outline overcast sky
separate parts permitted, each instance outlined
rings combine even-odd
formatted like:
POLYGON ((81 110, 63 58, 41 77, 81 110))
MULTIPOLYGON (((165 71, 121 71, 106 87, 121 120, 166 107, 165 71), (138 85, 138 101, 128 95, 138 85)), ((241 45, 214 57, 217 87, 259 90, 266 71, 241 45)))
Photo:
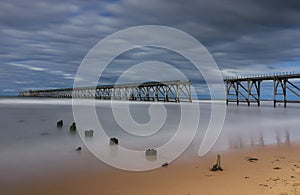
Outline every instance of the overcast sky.
MULTIPOLYGON (((83 0, 67 0, 63 1, 53 0, 1 0, 0 13, 0 95, 15 95, 22 90, 72 87, 74 78, 81 61, 91 48, 102 39, 111 34, 123 29, 139 25, 162 25, 176 28, 189 34, 194 37, 205 46, 212 55, 224 76, 277 72, 300 72, 300 0, 250 0, 246 1, 230 0, 194 0, 188 1, 154 0, 113 0, 109 1, 83 0)), ((174 65, 189 74, 188 78, 199 84, 202 84, 187 61, 182 60, 180 56, 161 49, 147 47, 128 52, 118 57, 114 65, 107 69, 101 83, 106 84, 118 78, 112 78, 132 65, 146 61, 156 60, 174 65), (122 64, 122 68, 118 64, 122 64)), ((144 65, 151 70, 151 64, 147 63, 144 65)))

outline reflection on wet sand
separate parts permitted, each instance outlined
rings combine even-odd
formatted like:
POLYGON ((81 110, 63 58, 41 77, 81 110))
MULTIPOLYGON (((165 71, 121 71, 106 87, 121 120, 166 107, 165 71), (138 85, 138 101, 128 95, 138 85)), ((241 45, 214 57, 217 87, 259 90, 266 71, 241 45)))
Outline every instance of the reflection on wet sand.
MULTIPOLYGON (((249 147, 253 148, 256 147, 264 147, 265 145, 265 139, 263 135, 264 134, 261 134, 258 136, 251 135, 249 140, 245 137, 240 136, 242 135, 230 135, 228 139, 228 148, 231 149, 241 149, 249 147)), ((279 146, 290 146, 291 144, 290 138, 290 134, 288 130, 287 129, 284 133, 277 131, 276 134, 276 145, 279 146)))

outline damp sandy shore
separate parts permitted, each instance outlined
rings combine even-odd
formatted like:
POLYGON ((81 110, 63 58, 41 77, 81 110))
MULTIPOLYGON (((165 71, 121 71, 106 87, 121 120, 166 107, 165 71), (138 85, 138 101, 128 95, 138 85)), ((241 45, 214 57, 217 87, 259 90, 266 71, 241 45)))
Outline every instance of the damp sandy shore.
POLYGON ((226 194, 230 195, 237 194, 300 194, 300 145, 283 145, 277 146, 271 146, 262 148, 240 149, 233 150, 221 153, 221 164, 224 171, 213 172, 208 170, 216 162, 216 153, 211 153, 204 157, 197 157, 187 160, 182 159, 187 157, 184 155, 167 166, 150 171, 142 172, 133 172, 123 171, 107 166, 105 170, 98 168, 99 161, 92 157, 89 167, 81 168, 72 172, 63 172, 46 175, 38 180, 28 178, 27 180, 10 188, 5 188, 4 194, 187 194, 226 194), (249 157, 257 158, 257 161, 248 161, 249 157))

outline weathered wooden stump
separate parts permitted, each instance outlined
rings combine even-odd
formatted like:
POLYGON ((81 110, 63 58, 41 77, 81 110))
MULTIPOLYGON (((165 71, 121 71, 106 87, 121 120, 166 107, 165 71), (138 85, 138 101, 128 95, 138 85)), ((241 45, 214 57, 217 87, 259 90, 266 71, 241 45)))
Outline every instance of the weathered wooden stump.
POLYGON ((110 138, 110 145, 118 145, 118 139, 114 137, 112 138, 110 138))
POLYGON ((211 171, 219 171, 217 170, 223 171, 222 167, 221 166, 221 157, 218 153, 217 157, 217 161, 215 165, 213 165, 213 168, 212 166, 211 171))
POLYGON ((86 130, 85 133, 85 137, 93 137, 93 132, 94 134, 93 130, 86 130))
POLYGON ((57 122, 57 126, 58 128, 62 128, 63 126, 63 120, 61 120, 57 122))
POLYGON ((147 160, 152 161, 156 161, 157 159, 157 151, 154 149, 147 149, 145 152, 146 158, 147 160))
POLYGON ((156 156, 157 155, 157 151, 154 149, 147 149, 145 153, 147 157, 148 156, 156 156))
POLYGON ((75 133, 77 128, 76 129, 76 124, 77 123, 73 122, 69 129, 70 129, 71 134, 72 133, 75 133))

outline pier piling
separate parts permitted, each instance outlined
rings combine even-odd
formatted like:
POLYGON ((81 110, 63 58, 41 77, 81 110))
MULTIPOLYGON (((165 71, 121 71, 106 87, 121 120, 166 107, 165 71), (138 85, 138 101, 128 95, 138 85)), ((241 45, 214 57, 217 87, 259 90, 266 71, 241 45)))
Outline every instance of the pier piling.
POLYGON ((259 107, 261 104, 261 82, 266 81, 273 81, 273 106, 276 107, 277 103, 282 102, 285 108, 287 105, 287 103, 300 103, 300 100, 288 100, 287 95, 288 90, 294 95, 300 98, 300 89, 295 83, 296 80, 300 78, 300 74, 285 73, 287 74, 267 74, 251 76, 243 77, 232 77, 224 79, 224 81, 226 84, 226 104, 228 105, 229 102, 235 102, 237 106, 241 102, 246 102, 249 107, 252 102, 256 102, 259 107))

